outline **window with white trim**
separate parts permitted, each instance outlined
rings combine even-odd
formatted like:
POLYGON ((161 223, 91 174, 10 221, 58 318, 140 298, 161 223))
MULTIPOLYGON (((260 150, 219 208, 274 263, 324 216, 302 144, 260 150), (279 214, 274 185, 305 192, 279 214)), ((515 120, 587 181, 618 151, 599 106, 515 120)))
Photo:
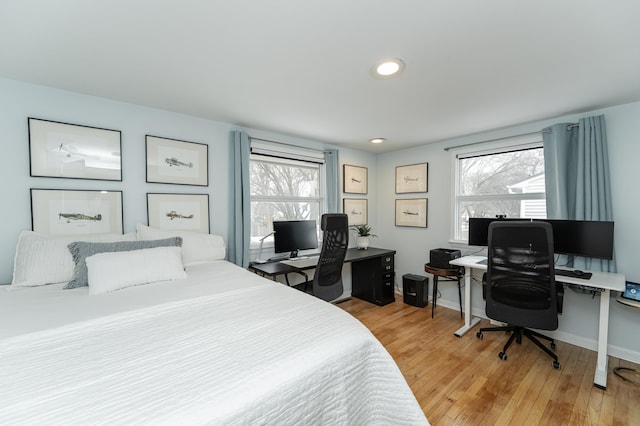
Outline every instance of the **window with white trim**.
MULTIPOLYGON (((318 225, 321 216, 325 209, 323 152, 317 151, 285 148, 272 145, 265 149, 266 144, 252 143, 252 153, 250 157, 250 177, 251 225, 251 248, 257 247, 261 238, 266 236, 273 231, 272 222, 279 220, 315 220, 318 225), (277 157, 274 154, 273 146, 277 148, 277 157), (292 158, 285 158, 288 154, 292 158)), ((273 236, 264 239, 265 246, 269 246, 273 241, 273 236)))
POLYGON ((466 243, 468 239, 468 219, 472 217, 495 217, 501 215, 511 218, 546 218, 546 209, 544 167, 544 154, 541 134, 536 133, 529 135, 462 147, 451 150, 454 190, 452 236, 455 242, 466 243))

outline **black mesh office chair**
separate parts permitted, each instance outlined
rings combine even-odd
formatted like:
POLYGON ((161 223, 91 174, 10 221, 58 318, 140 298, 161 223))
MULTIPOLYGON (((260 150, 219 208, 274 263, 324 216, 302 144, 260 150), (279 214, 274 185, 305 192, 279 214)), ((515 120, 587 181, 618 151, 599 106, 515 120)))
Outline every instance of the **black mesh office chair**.
POLYGON ((513 342, 521 343, 523 335, 528 338, 552 358, 554 368, 560 368, 557 355, 541 343, 538 338, 549 340, 551 349, 555 349, 554 339, 527 328, 528 327, 546 330, 554 330, 558 328, 558 315, 562 301, 562 285, 556 286, 553 259, 553 237, 551 225, 545 222, 517 221, 499 222, 490 223, 488 239, 488 268, 483 280, 486 300, 486 313, 489 318, 509 324, 507 326, 481 328, 477 333, 477 338, 482 338, 484 332, 491 331, 512 332, 510 337, 499 356, 503 361, 507 359, 506 351, 513 342))
POLYGON ((322 247, 317 266, 312 280, 293 286, 300 290, 305 291, 321 299, 328 301, 332 301, 339 297, 343 293, 342 272, 343 265, 347 250, 349 238, 348 229, 348 218, 346 214, 323 214, 321 220, 321 229, 323 232, 323 240, 322 247))

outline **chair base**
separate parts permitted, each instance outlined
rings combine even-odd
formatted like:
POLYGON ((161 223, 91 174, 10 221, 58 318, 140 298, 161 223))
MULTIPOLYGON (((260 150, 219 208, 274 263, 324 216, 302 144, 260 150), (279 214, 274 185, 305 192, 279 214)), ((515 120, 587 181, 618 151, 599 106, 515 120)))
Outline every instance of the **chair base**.
POLYGON ((496 331, 511 332, 511 336, 499 354, 499 358, 506 361, 507 357, 506 351, 510 347, 514 340, 519 344, 521 344, 523 335, 526 337, 553 359, 552 365, 556 369, 560 368, 557 355, 539 341, 538 338, 546 340, 550 342, 550 348, 554 350, 556 346, 554 339, 529 329, 518 326, 509 326, 495 327, 491 327, 481 328, 476 334, 477 338, 482 339, 484 332, 491 332, 496 331))

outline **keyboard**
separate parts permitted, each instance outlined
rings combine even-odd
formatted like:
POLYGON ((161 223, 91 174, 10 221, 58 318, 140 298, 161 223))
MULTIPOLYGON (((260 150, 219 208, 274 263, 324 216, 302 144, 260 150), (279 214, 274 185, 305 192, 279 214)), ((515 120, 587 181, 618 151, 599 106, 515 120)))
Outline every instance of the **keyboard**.
POLYGON ((317 265, 319 260, 319 256, 303 256, 295 258, 279 261, 282 263, 292 266, 296 267, 301 268, 309 267, 317 265))
POLYGON ((588 280, 592 278, 592 273, 590 272, 586 272, 578 270, 559 269, 555 269, 555 275, 558 276, 563 276, 575 278, 588 280))

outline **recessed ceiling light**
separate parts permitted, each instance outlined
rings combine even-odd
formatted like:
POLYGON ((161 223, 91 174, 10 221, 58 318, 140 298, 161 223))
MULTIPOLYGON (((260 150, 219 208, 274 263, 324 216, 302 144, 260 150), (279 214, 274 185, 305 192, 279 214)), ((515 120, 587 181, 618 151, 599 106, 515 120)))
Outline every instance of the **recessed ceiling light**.
POLYGON ((374 138, 370 139, 370 142, 374 144, 379 144, 384 142, 387 140, 384 138, 374 138))
POLYGON ((405 66, 404 62, 400 59, 396 58, 388 58, 390 59, 385 59, 375 64, 371 71, 374 76, 378 78, 390 78, 394 77, 398 75, 403 71, 405 66))

